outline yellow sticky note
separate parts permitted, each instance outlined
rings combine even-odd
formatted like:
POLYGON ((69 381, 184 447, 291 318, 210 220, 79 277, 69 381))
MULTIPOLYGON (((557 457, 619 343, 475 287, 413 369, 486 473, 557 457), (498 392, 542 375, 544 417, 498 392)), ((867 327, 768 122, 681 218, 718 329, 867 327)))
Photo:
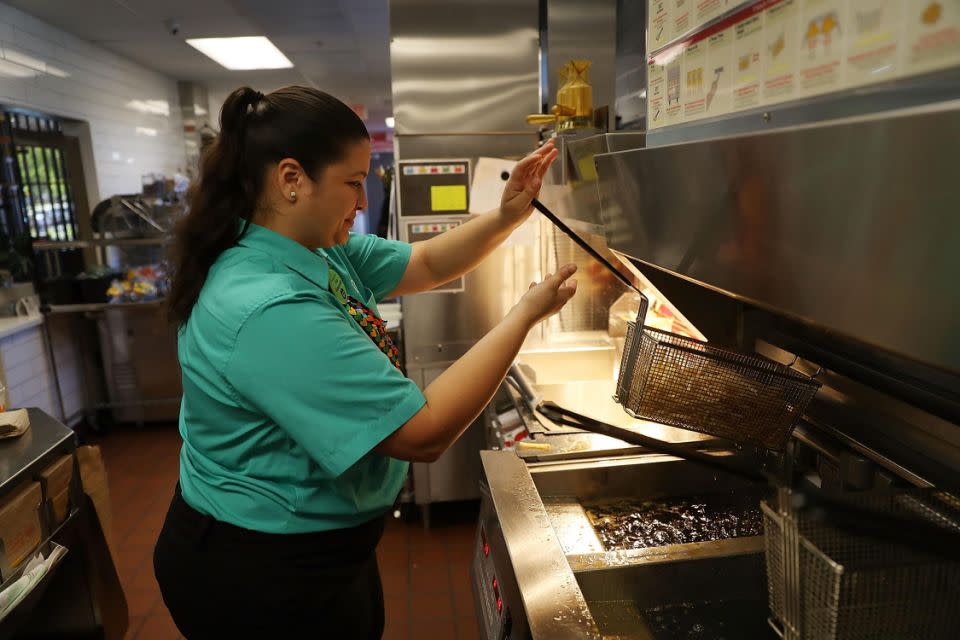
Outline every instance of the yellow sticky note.
POLYGON ((585 181, 596 181, 598 176, 596 172, 593 155, 589 155, 582 158, 578 161, 578 167, 581 179, 585 181))
POLYGON ((447 185, 443 186, 431 186, 431 211, 465 211, 467 207, 467 191, 465 185, 447 185))

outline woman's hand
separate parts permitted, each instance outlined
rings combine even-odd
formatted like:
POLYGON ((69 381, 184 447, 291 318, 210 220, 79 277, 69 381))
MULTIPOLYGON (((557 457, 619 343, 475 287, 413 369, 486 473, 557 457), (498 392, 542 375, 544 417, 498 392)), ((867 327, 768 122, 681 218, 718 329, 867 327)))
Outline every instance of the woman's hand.
POLYGON ((532 210, 532 200, 539 195, 543 177, 559 153, 554 147, 553 141, 549 140, 540 148, 524 158, 516 164, 504 188, 501 200, 501 212, 511 223, 516 224, 523 222, 532 210))
POLYGON ((527 291, 515 307, 515 311, 521 313, 531 326, 558 312, 572 297, 575 293, 577 288, 577 281, 571 278, 577 268, 574 264, 567 264, 560 268, 556 274, 548 274, 542 283, 532 283, 527 291))

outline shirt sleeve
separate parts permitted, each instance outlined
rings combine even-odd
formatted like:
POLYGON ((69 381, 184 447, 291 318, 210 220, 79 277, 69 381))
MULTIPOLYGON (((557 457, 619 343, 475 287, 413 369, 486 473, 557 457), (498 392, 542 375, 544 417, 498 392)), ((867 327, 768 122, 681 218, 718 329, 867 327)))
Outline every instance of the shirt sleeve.
POLYGON ((356 270, 362 282, 372 290, 377 301, 382 301, 400 282, 406 270, 412 251, 412 246, 408 243, 384 239, 375 235, 351 234, 344 248, 347 257, 356 270))
POLYGON ((330 478, 338 477, 419 411, 427 401, 417 386, 396 369, 371 340, 349 324, 351 320, 334 307, 335 298, 325 292, 314 296, 285 297, 266 304, 253 313, 243 324, 224 373, 240 404, 262 412, 308 452, 330 478))

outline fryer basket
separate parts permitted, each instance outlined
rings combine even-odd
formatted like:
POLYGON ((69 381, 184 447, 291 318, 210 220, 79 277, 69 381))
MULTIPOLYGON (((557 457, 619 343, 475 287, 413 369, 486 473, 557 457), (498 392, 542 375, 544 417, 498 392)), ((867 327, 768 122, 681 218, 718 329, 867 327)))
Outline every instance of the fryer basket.
POLYGON ((744 354, 673 333, 629 323, 617 384, 615 399, 634 417, 728 439, 732 441, 778 451, 784 448, 798 420, 820 386, 818 382, 791 368, 761 357, 744 354))
MULTIPOLYGON (((764 519, 769 602, 772 615, 781 623, 785 640, 876 640, 890 638, 945 639, 956 637, 960 622, 960 562, 946 560, 923 549, 881 540, 841 529, 806 514, 795 513, 790 507, 789 494, 785 493, 778 510, 766 503, 761 504, 764 519)), ((960 531, 960 502, 952 495, 932 489, 913 489, 864 494, 857 497, 857 502, 879 512, 904 515, 960 531)))

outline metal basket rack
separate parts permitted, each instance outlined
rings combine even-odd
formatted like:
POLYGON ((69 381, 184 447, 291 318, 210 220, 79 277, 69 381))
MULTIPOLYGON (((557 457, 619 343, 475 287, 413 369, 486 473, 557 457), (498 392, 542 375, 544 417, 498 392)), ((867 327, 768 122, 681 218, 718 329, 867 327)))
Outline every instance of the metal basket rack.
MULTIPOLYGON (((777 509, 765 502, 761 505, 764 520, 770 612, 780 624, 785 640, 828 639, 872 640, 887 639, 937 639, 956 638, 960 623, 960 561, 949 561, 922 548, 856 534, 792 509, 788 492, 784 489, 777 509)), ((931 489, 912 489, 863 494, 857 497, 858 503, 878 512, 906 516, 940 526, 947 530, 960 531, 960 500, 951 494, 931 489)))
POLYGON ((818 382, 791 368, 760 357, 743 354, 680 335, 629 323, 618 379, 615 399, 634 417, 720 437, 736 442, 778 451, 784 448, 796 423, 819 388, 818 382))

